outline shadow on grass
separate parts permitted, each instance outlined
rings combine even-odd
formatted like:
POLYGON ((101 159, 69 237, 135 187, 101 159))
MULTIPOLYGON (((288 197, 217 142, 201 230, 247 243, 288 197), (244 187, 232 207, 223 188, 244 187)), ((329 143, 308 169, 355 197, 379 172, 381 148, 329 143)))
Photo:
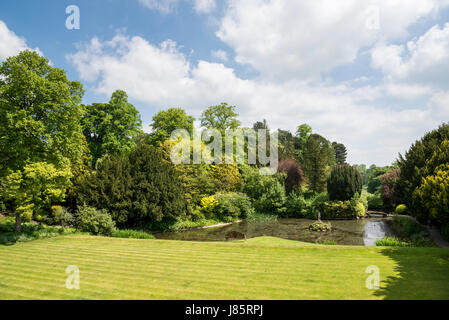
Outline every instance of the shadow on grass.
POLYGON ((380 290, 376 290, 376 295, 391 300, 414 299, 449 300, 449 250, 436 248, 405 248, 394 247, 382 249, 381 253, 396 262, 395 271, 397 276, 390 276, 385 279, 382 278, 382 271, 380 269, 382 282, 380 290))

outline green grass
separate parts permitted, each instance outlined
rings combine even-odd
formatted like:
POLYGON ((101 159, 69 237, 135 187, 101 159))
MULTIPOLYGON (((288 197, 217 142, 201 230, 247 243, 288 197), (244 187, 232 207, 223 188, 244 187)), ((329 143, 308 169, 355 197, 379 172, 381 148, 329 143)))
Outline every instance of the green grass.
POLYGON ((79 235, 69 235, 20 243, 10 246, 0 246, 0 299, 449 299, 449 250, 436 248, 365 247, 309 244, 275 238, 264 237, 234 242, 196 242, 159 240, 122 239, 79 235), (65 270, 68 265, 77 265, 80 271, 80 290, 69 290, 65 288, 66 275, 65 270), (368 275, 364 272, 369 265, 376 265, 380 270, 380 290, 368 290, 364 283, 368 275))

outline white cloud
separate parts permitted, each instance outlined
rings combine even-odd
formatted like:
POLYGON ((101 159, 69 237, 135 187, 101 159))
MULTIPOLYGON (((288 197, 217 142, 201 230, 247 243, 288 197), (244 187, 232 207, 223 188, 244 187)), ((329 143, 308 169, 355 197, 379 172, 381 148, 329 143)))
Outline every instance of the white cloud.
POLYGON ((345 143, 350 151, 349 159, 353 162, 388 164, 395 160, 398 152, 404 152, 414 140, 418 138, 430 128, 436 127, 441 121, 440 112, 442 102, 448 98, 443 96, 421 109, 397 110, 384 106, 376 106, 376 100, 382 93, 382 88, 366 86, 356 89, 344 84, 336 86, 317 85, 313 86, 298 80, 292 80, 276 83, 260 79, 248 80, 239 78, 231 68, 227 68, 223 64, 200 61, 193 66, 180 51, 176 43, 170 40, 165 41, 159 45, 153 45, 141 37, 128 37, 120 34, 110 41, 102 42, 95 38, 79 48, 78 52, 67 56, 77 69, 82 80, 94 83, 98 93, 109 95, 116 89, 124 89, 131 98, 145 104, 165 108, 173 106, 183 107, 190 113, 197 116, 207 107, 224 101, 237 106, 243 124, 249 126, 254 122, 265 118, 269 120, 270 127, 294 130, 300 123, 309 123, 315 131, 331 139, 345 143))
POLYGON ((140 3, 144 6, 150 9, 154 9, 159 11, 163 13, 168 13, 172 11, 177 5, 178 4, 178 0, 139 0, 139 4, 140 3))
MULTIPOLYGON (((10 30, 4 22, 0 20, 0 61, 5 59, 11 56, 13 56, 24 50, 31 49, 27 46, 25 38, 17 36, 14 32, 10 30)), ((36 51, 41 54, 40 50, 37 48, 32 50, 36 51)))
POLYGON ((438 26, 434 26, 423 35, 417 39, 411 40, 406 45, 387 45, 375 47, 372 51, 372 66, 379 69, 386 74, 387 78, 393 81, 425 86, 431 86, 445 89, 449 88, 448 73, 449 75, 449 23, 447 23, 441 28, 438 26))
POLYGON ((220 60, 224 62, 228 61, 228 59, 227 52, 223 50, 215 50, 211 52, 211 56, 216 59, 220 60))
POLYGON ((214 0, 194 0, 194 7, 197 13, 209 13, 216 9, 216 1, 214 0))
POLYGON ((443 7, 448 5, 448 1, 432 0, 380 0, 367 2, 355 0, 349 0, 336 2, 332 0, 299 1, 281 0, 230 0, 217 34, 219 38, 235 50, 237 62, 250 65, 260 72, 262 78, 287 79, 297 78, 302 79, 318 78, 323 72, 327 72, 340 65, 354 61, 362 48, 371 46, 381 40, 403 39, 408 35, 407 27, 423 18, 435 14, 443 7), (375 30, 376 23, 377 19, 379 28, 375 30))

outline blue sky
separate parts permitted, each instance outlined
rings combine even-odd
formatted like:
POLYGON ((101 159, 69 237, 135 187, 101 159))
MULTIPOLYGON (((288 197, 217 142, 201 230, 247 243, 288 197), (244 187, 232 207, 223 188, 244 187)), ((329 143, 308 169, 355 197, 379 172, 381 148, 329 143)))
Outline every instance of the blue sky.
POLYGON ((226 101, 236 106, 244 125, 267 118, 270 127, 294 130, 300 123, 309 123, 315 131, 334 141, 343 142, 348 148, 350 162, 383 165, 390 164, 418 138, 449 119, 449 23, 449 0, 380 0, 362 1, 348 0, 337 3, 330 0, 302 1, 272 0, 259 1, 253 0, 107 0, 99 1, 9 0, 0 2, 0 61, 26 48, 37 49, 56 66, 66 69, 70 79, 82 81, 86 90, 83 103, 107 101, 115 89, 127 90, 131 102, 140 110, 146 131, 153 114, 159 110, 176 106, 182 107, 197 118, 206 107, 226 101), (67 15, 65 11, 70 4, 80 8, 80 30, 68 30, 65 25, 67 15))

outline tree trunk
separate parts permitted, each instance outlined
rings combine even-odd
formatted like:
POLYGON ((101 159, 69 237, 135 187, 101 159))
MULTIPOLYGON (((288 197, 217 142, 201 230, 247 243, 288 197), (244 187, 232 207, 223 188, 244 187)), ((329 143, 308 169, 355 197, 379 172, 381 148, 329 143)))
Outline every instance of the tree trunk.
POLYGON ((20 211, 16 211, 15 229, 16 234, 17 233, 21 233, 21 226, 22 220, 21 213, 20 211))

